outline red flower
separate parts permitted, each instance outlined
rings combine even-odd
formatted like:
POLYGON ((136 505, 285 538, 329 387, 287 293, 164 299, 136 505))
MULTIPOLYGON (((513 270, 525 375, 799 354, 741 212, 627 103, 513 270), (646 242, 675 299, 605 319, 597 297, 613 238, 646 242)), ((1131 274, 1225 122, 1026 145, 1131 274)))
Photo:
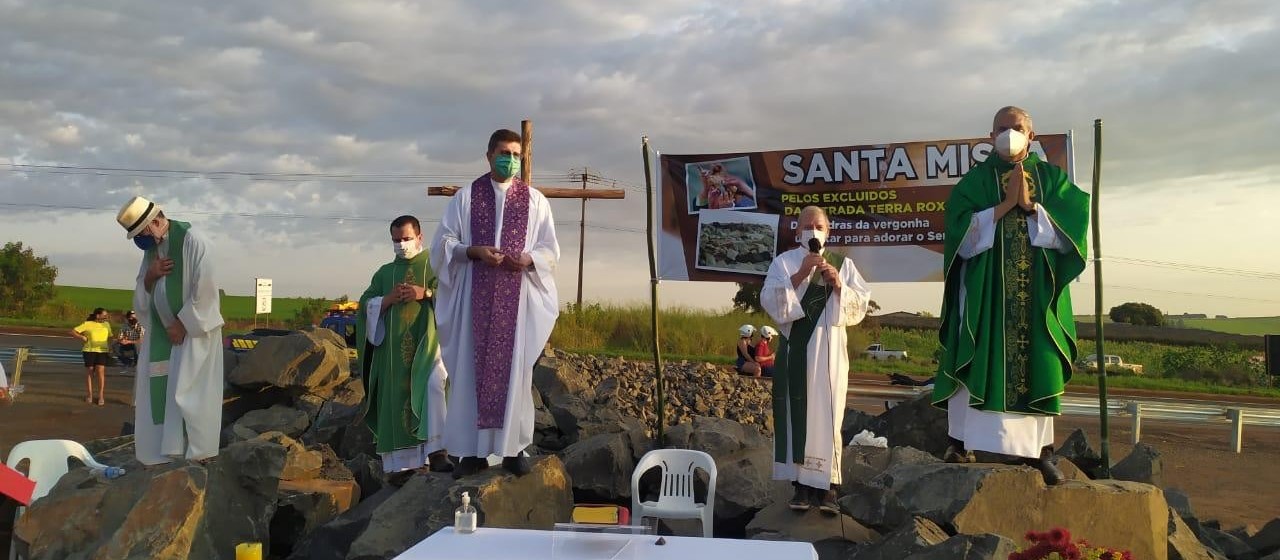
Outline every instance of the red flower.
POLYGON ((1070 534, 1067 530, 1060 528, 1054 528, 1049 533, 1049 541, 1057 545, 1068 543, 1070 540, 1070 534))

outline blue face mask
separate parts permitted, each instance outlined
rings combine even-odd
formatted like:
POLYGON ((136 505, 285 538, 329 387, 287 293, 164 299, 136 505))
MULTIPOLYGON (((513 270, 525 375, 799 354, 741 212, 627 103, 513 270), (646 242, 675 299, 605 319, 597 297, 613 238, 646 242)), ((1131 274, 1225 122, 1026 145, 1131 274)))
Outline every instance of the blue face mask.
POLYGON ((145 251, 154 248, 156 245, 156 239, 150 235, 139 234, 134 237, 133 241, 138 248, 145 251))
POLYGON ((495 172, 503 179, 517 176, 520 172, 521 168, 521 162, 519 157, 508 154, 503 154, 496 157, 494 163, 495 172))

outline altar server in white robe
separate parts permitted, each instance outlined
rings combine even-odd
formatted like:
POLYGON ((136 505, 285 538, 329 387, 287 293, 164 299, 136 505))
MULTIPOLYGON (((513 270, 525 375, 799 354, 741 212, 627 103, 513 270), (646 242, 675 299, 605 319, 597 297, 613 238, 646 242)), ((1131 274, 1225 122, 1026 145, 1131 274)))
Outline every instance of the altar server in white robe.
POLYGON ((800 246, 777 255, 771 264, 761 294, 761 305, 776 323, 781 334, 772 386, 773 396, 775 443, 774 479, 792 481, 796 491, 788 507, 801 512, 816 506, 824 513, 833 515, 839 512, 834 485, 841 483, 841 428, 848 388, 847 327, 858 324, 865 317, 871 292, 850 259, 825 250, 830 227, 828 217, 820 207, 810 206, 801 211, 798 228, 800 246))
POLYGON ((118 212, 117 222, 126 229, 126 237, 144 252, 136 283, 133 308, 154 335, 143 338, 139 353, 135 379, 135 442, 137 459, 147 465, 166 463, 174 459, 207 460, 218 454, 223 392, 223 356, 219 294, 207 241, 187 223, 168 219, 157 205, 142 197, 134 197, 118 212))
POLYGON ((534 410, 531 393, 533 368, 551 334, 559 310, 554 275, 560 253, 550 206, 545 197, 520 180, 521 135, 509 130, 497 130, 490 138, 486 155, 491 171, 457 192, 446 209, 432 243, 430 257, 438 278, 436 320, 445 368, 451 373, 445 427, 445 447, 462 459, 453 473, 457 479, 487 468, 486 456, 501 455, 505 469, 520 476, 530 471, 530 464, 521 452, 533 442, 534 410))

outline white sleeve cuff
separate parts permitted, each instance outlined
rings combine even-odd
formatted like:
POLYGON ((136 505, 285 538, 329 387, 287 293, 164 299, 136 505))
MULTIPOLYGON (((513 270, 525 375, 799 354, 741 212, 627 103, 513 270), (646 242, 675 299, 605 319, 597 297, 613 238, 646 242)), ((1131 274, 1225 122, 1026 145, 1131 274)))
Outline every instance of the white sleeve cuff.
POLYGON ((383 298, 381 297, 370 298, 366 304, 366 337, 371 344, 375 346, 380 345, 385 337, 385 328, 384 324, 381 320, 381 303, 383 298))
POLYGON ((1036 213, 1034 221, 1028 221, 1028 233, 1031 239, 1032 246, 1056 250, 1062 250, 1065 244, 1060 233, 1054 226, 1047 212, 1038 202, 1035 206, 1036 213))
POLYGON ((957 250, 957 254, 960 258, 969 259, 993 247, 995 231, 994 208, 988 209, 975 213, 971 218, 969 227, 957 250))

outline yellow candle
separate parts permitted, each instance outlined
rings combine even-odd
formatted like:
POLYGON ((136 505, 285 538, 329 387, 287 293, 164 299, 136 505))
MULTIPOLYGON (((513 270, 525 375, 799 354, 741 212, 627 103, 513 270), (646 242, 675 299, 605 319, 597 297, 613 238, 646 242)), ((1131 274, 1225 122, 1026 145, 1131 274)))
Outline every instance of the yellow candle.
POLYGON ((243 543, 236 546, 236 560, 262 560, 262 547, 261 543, 251 542, 253 543, 243 543))

